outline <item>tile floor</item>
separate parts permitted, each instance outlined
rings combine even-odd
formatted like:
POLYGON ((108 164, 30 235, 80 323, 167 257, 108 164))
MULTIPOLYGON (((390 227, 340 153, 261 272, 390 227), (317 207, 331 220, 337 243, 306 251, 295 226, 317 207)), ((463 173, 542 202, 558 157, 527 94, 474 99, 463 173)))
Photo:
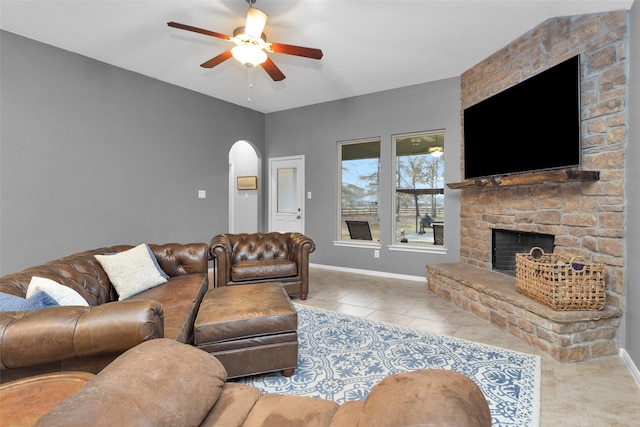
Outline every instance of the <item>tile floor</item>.
POLYGON ((307 301, 294 300, 294 302, 434 333, 452 336, 527 353, 540 355, 542 359, 541 402, 540 427, 559 426, 640 426, 640 391, 622 358, 615 356, 577 363, 560 363, 544 353, 524 343, 520 340, 429 292, 425 282, 393 279, 311 267, 310 272, 310 292, 307 301))

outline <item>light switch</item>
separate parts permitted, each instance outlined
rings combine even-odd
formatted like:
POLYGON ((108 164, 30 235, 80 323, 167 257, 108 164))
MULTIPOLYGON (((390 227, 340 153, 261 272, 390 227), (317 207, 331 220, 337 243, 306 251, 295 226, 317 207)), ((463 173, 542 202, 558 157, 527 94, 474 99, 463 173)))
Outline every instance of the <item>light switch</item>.
POLYGON ((312 198, 312 194, 310 190, 307 194, 307 198, 310 199, 312 198))
POLYGON ((198 198, 204 199, 205 197, 206 199, 206 190, 199 190, 198 193, 198 198))

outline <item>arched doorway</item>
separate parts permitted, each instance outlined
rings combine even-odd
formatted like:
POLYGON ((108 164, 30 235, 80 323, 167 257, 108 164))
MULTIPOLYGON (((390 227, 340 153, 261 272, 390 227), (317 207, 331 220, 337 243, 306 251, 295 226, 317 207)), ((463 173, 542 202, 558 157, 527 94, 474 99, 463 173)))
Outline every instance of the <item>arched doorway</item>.
POLYGON ((259 232, 260 222, 259 208, 260 204, 260 189, 262 184, 259 180, 260 175, 260 159, 255 147, 247 141, 242 140, 234 143, 229 152, 229 232, 235 233, 244 232, 259 232), (254 189, 253 182, 257 184, 254 189))

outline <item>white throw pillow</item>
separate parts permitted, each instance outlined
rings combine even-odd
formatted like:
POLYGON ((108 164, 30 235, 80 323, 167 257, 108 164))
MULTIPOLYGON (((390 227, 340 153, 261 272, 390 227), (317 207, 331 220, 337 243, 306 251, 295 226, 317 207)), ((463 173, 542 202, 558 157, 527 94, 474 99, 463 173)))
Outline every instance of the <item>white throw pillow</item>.
POLYGON ((28 298, 40 291, 44 291, 62 306, 89 306, 86 300, 77 292, 71 288, 60 284, 50 279, 36 276, 33 276, 27 289, 26 297, 28 298))
POLYGON ((117 292, 119 296, 119 300, 123 300, 143 291, 159 285, 168 281, 160 273, 146 244, 142 244, 126 251, 110 255, 95 255, 95 257, 104 269, 117 292))

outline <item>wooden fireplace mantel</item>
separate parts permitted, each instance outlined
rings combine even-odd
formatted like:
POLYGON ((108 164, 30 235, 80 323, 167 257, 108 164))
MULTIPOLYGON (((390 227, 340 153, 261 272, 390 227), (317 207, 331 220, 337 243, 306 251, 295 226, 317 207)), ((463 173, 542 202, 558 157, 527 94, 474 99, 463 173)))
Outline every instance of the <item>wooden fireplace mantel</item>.
POLYGON ((489 178, 470 180, 445 184, 451 189, 497 187, 524 185, 573 181, 598 181, 600 176, 600 171, 593 171, 570 169, 555 170, 500 176, 496 176, 489 178))

